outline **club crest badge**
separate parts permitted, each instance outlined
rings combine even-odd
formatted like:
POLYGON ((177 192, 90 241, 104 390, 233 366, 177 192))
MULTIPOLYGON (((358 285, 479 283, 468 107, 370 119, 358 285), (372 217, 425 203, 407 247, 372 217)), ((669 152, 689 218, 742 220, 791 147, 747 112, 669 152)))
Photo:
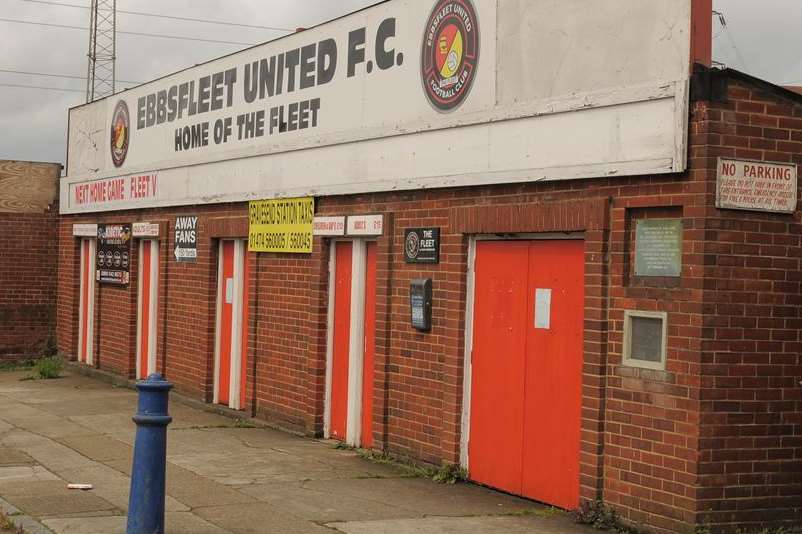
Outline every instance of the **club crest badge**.
POLYGON ((422 45, 421 70, 423 84, 426 95, 430 102, 438 111, 445 112, 453 111, 460 106, 467 97, 475 79, 479 56, 479 27, 476 11, 471 0, 438 0, 427 22, 422 45))
POLYGON ((110 137, 110 143, 111 157, 115 167, 121 167, 126 159, 130 141, 130 116, 128 106, 124 100, 120 100, 116 106, 112 117, 110 137))

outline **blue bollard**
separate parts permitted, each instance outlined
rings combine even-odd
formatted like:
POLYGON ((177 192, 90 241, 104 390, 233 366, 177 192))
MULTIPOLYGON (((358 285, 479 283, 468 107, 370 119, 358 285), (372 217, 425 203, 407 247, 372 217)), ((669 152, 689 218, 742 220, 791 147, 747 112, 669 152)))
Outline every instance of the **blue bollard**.
POLYGON ((139 394, 137 412, 133 419, 137 426, 134 449, 127 527, 127 534, 164 534, 166 480, 166 436, 167 426, 173 419, 168 413, 169 391, 173 386, 158 374, 152 374, 146 380, 135 384, 139 394))

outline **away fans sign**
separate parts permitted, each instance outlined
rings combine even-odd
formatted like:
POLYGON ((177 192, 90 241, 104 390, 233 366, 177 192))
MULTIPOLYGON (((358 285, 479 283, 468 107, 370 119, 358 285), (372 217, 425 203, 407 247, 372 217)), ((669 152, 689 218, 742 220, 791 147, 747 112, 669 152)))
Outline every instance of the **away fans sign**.
POLYGON ((197 216, 176 217, 175 228, 175 245, 174 254, 177 261, 182 262, 195 262, 197 259, 197 242, 198 232, 197 228, 198 220, 197 216))

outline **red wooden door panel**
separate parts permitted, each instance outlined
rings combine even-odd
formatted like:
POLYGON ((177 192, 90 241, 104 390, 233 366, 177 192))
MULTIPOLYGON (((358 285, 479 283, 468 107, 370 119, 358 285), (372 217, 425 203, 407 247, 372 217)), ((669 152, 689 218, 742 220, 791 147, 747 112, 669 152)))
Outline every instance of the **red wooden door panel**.
POLYGON ((250 266, 249 259, 249 255, 247 251, 247 244, 243 244, 244 251, 242 289, 243 287, 242 302, 241 344, 240 375, 240 409, 244 409, 246 401, 248 358, 249 311, 250 266))
POLYGON ((142 253, 142 260, 141 262, 142 270, 139 274, 142 281, 140 309, 139 310, 141 320, 140 331, 140 343, 139 379, 143 379, 148 376, 150 321, 151 273, 151 240, 144 240, 141 247, 142 253))
POLYGON ((475 276, 469 456, 471 478, 476 481, 517 494, 521 493, 523 397, 524 393, 524 365, 523 350, 526 338, 528 257, 529 251, 527 242, 502 242, 486 241, 477 243, 475 265, 475 276))
POLYGON ((221 292, 219 296, 221 304, 221 316, 220 335, 218 397, 218 404, 229 404, 231 360, 232 330, 234 285, 234 265, 235 245, 234 241, 224 241, 222 247, 223 258, 221 292))
POLYGON ((351 290, 353 246, 351 242, 338 242, 335 246, 335 285, 334 324, 330 413, 330 434, 333 439, 346 440, 348 401, 348 384, 351 322, 351 290))
POLYGON ((366 273, 364 319, 364 345, 363 368, 362 401, 361 436, 360 442, 362 447, 369 448, 373 446, 373 434, 372 430, 374 378, 375 346, 376 285, 376 254, 377 246, 375 242, 367 242, 366 247, 366 273))
POLYGON ((523 495, 531 498, 567 509, 576 508, 579 504, 579 465, 582 387, 584 296, 584 241, 535 241, 530 244, 527 341, 526 346, 526 371, 524 404, 523 475, 523 495), (539 288, 541 296, 539 306, 535 299, 539 288), (536 312, 542 316, 537 322, 536 312))
POLYGON ((88 346, 90 333, 88 324, 90 319, 89 312, 90 305, 89 301, 90 289, 90 284, 94 283, 94 273, 91 272, 91 265, 94 259, 91 255, 90 243, 88 239, 83 239, 81 243, 81 253, 83 257, 83 267, 81 289, 81 295, 80 310, 81 316, 80 347, 78 358, 80 362, 86 363, 88 359, 88 346))

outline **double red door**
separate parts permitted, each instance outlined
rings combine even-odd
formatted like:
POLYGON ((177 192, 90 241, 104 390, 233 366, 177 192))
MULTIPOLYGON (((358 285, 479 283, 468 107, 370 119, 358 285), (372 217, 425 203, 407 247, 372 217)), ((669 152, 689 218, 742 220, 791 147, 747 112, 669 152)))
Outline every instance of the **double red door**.
POLYGON ((249 288, 249 265, 247 259, 247 242, 243 240, 225 240, 220 242, 219 249, 217 315, 214 380, 214 403, 226 405, 234 409, 242 409, 245 405, 247 376, 249 288))
POLYGON ((328 436, 343 441, 355 446, 371 447, 373 443, 372 431, 376 293, 376 243, 367 241, 338 241, 333 244, 333 291, 330 303, 333 311, 330 341, 331 350, 328 436))
POLYGON ((563 240, 559 241, 479 241, 476 246, 472 352, 471 365, 470 429, 468 448, 469 474, 474 481, 567 509, 579 505, 579 453, 582 387, 584 292, 584 245, 583 241, 563 240))

